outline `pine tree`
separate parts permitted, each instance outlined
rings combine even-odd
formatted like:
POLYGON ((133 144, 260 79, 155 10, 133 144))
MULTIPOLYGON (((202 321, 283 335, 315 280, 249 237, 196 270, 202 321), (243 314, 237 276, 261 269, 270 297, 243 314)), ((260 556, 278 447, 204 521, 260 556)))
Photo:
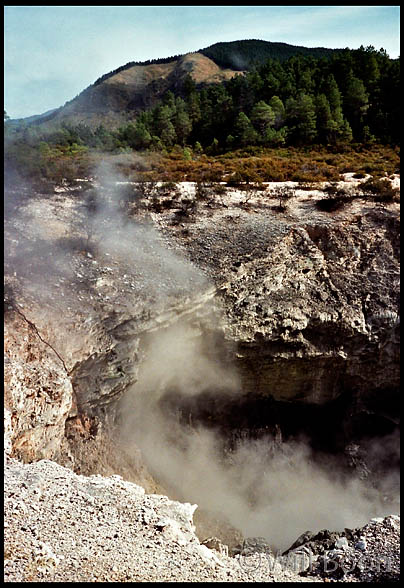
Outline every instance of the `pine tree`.
POLYGON ((164 95, 163 100, 163 104, 169 107, 172 111, 175 109, 176 105, 176 101, 175 96, 171 90, 168 90, 164 95))
POLYGON ((268 128, 265 133, 263 140, 264 145, 271 146, 283 146, 286 142, 287 133, 288 129, 284 125, 279 131, 274 128, 268 128))
POLYGON ((199 122, 201 118, 200 98, 198 92, 192 92, 187 99, 187 110, 190 120, 192 124, 199 122))
POLYGON ((257 139, 257 135, 250 120, 244 112, 240 112, 236 120, 234 127, 234 134, 236 142, 241 146, 245 146, 249 144, 253 144, 257 139))
POLYGON ((152 139, 151 135, 144 124, 144 123, 138 121, 135 126, 134 141, 134 145, 133 145, 135 149, 145 149, 149 147, 151 143, 152 139))
POLYGON ((275 114, 271 107, 267 103, 263 101, 258 101, 254 106, 251 113, 250 119, 256 129, 262 138, 265 134, 266 130, 274 124, 275 120, 275 114))
POLYGON ((354 137, 359 137, 363 123, 364 117, 368 109, 368 94, 366 91, 363 81, 350 73, 347 85, 346 92, 344 98, 344 107, 348 121, 349 121, 353 131, 354 137))
POLYGON ((345 119, 344 118, 341 126, 338 132, 338 137, 340 141, 344 144, 349 143, 352 141, 353 137, 352 130, 349 122, 345 119))
POLYGON ((300 145, 312 142, 316 136, 316 116, 315 109, 312 98, 304 93, 300 93, 296 99, 289 98, 286 103, 286 121, 290 129, 289 136, 292 141, 297 144, 300 145))
POLYGON ((277 131, 283 126, 285 119, 285 109, 284 105, 282 101, 279 97, 274 95, 269 102, 269 105, 272 109, 275 115, 274 127, 277 131))
POLYGON ((166 105, 158 105, 153 111, 153 128, 154 134, 158 136, 162 136, 163 131, 167 128, 169 124, 172 124, 172 119, 176 111, 166 105))
POLYGON ((315 97, 316 123, 317 133, 319 141, 326 144, 331 142, 334 143, 337 135, 338 126, 335 120, 333 119, 330 106, 325 94, 320 94, 315 97))
POLYGON ((320 85, 320 89, 321 93, 324 93, 329 103, 332 115, 339 109, 341 108, 342 102, 341 93, 339 89, 336 81, 333 75, 329 74, 325 80, 320 85))
POLYGON ((173 122, 177 137, 180 144, 184 145, 188 137, 192 130, 192 124, 188 115, 186 108, 186 104, 183 99, 177 97, 175 104, 175 108, 176 110, 173 122))
POLYGON ((161 133, 160 137, 163 144, 167 146, 171 146, 175 143, 176 139, 176 134, 174 126, 170 121, 168 121, 165 126, 161 133))

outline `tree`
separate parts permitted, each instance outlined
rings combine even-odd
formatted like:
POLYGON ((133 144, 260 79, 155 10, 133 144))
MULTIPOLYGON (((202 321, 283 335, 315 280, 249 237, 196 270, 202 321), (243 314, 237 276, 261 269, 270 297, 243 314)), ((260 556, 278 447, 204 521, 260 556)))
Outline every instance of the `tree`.
POLYGON ((192 130, 192 124, 186 110, 186 106, 185 102, 181 98, 177 98, 176 103, 176 111, 173 122, 177 137, 178 140, 183 146, 192 130))
POLYGON ((343 119, 342 125, 339 129, 338 136, 341 142, 345 144, 345 143, 349 143, 353 140, 353 135, 351 127, 349 123, 346 119, 343 119))
POLYGON ((176 137, 176 132, 173 124, 169 121, 168 121, 163 129, 161 133, 161 139, 163 143, 167 146, 171 146, 175 143, 176 137))
POLYGON ((94 132, 95 142, 96 147, 104 149, 107 151, 114 149, 114 139, 110 132, 102 125, 99 125, 94 132))
POLYGON ((374 135, 371 133, 368 125, 363 126, 362 135, 362 142, 367 145, 372 145, 370 144, 375 143, 376 139, 374 135))
POLYGON ((275 115, 275 120, 273 125, 276 130, 279 130, 283 126, 285 119, 285 108, 283 103, 281 99, 276 95, 270 99, 269 104, 273 111, 275 115))
POLYGON ((315 98, 316 120, 317 135, 321 143, 326 143, 335 142, 338 126, 335 120, 333 119, 330 106, 325 94, 320 94, 315 98))
POLYGON ((265 80, 265 95, 269 97, 274 95, 277 94, 280 88, 280 82, 278 78, 271 72, 270 72, 266 75, 265 80))
POLYGON ((339 89, 336 81, 333 75, 329 74, 320 84, 320 92, 324 93, 329 103, 332 115, 334 115, 337 110, 341 108, 342 102, 341 93, 339 89))
POLYGON ((234 133, 236 142, 241 146, 245 146, 249 144, 253 144, 257 139, 257 134, 254 129, 249 118, 248 118, 244 112, 240 112, 236 120, 234 127, 234 133))
POLYGON ((161 136, 163 132, 168 126, 170 123, 172 126, 172 119, 174 115, 174 110, 166 105, 159 105, 154 109, 153 114, 153 130, 156 135, 161 136))
POLYGON ((287 133, 288 129, 285 126, 278 130, 274 128, 268 128, 265 133, 263 141, 264 145, 273 146, 283 146, 286 142, 287 133))
POLYGON ((196 85, 191 75, 188 73, 185 77, 183 83, 183 92, 186 98, 188 99, 192 94, 196 94, 196 85))
POLYGON ((355 137, 360 135, 360 131, 363 123, 363 119, 368 109, 368 95, 362 80, 352 75, 352 71, 350 74, 344 98, 344 106, 346 113, 346 115, 351 125, 355 137))
POLYGON ((129 145, 135 149, 146 149, 150 146, 152 139, 150 132, 147 129, 145 125, 141 121, 137 121, 132 138, 132 143, 129 145))
POLYGON ((192 92, 187 99, 187 110, 190 120, 192 124, 197 123, 201 119, 201 115, 200 100, 198 92, 192 92))
POLYGON ((286 103, 286 120, 290 130, 290 137, 293 142, 300 145, 312 142, 316 136, 316 116, 315 109, 312 98, 306 94, 300 93, 296 99, 289 98, 286 103))
POLYGON ((259 133, 262 138, 269 127, 270 128, 274 123, 275 121, 275 113, 269 105, 263 101, 258 101, 260 102, 256 103, 251 112, 251 121, 256 129, 259 133))
POLYGON ((176 105, 176 101, 175 96, 171 90, 169 90, 164 94, 163 101, 164 105, 168 106, 172 111, 175 109, 176 105))

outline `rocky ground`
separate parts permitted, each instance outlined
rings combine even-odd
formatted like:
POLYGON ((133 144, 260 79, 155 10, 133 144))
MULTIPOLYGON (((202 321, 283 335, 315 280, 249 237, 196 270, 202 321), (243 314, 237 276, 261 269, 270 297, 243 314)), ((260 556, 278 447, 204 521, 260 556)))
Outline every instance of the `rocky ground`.
POLYGON ((9 582, 45 581, 50 582, 85 582, 220 581, 251 581, 262 580, 293 581, 297 576, 278 565, 273 573, 263 567, 252 575, 239 559, 230 558, 201 544, 194 533, 192 518, 196 506, 174 502, 162 495, 147 495, 142 487, 124 481, 118 476, 107 478, 100 476, 78 476, 71 471, 46 459, 26 466, 14 460, 7 460, 5 468, 5 580, 9 582))
POLYGON ((144 582, 167 581, 254 582, 258 581, 281 582, 350 581, 399 581, 399 517, 394 516, 372 521, 363 528, 338 534, 323 532, 302 543, 287 555, 272 554, 264 540, 246 540, 230 558, 221 543, 212 539, 201 544, 194 532, 193 515, 196 505, 178 503, 160 495, 146 494, 142 487, 125 481, 120 477, 80 476, 48 459, 25 465, 6 457, 5 468, 5 582, 144 582))

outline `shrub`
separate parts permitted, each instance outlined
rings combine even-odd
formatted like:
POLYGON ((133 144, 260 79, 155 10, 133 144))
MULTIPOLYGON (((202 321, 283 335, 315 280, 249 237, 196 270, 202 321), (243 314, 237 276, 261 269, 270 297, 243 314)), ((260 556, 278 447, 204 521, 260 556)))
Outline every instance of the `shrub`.
POLYGON ((272 192, 274 197, 279 199, 279 211, 286 211, 288 201, 295 196, 295 192, 294 188, 287 186, 277 186, 272 192))
POLYGON ((186 147, 183 150, 183 157, 185 161, 191 161, 192 159, 192 153, 190 149, 186 147))
POLYGON ((206 181, 215 182, 220 182, 222 179, 222 170, 217 168, 212 168, 206 171, 204 176, 206 181))
POLYGON ((167 181, 169 182, 164 182, 158 187, 158 191, 160 195, 178 195, 179 191, 176 183, 172 181, 167 181))
POLYGON ((206 200, 210 198, 211 194, 211 189, 210 185, 204 182, 198 181, 195 184, 195 196, 196 200, 206 200))
POLYGON ((238 171, 236 171, 231 178, 228 179, 226 183, 228 187, 240 187, 243 181, 243 179, 241 173, 238 171))
POLYGON ((333 212, 342 209, 347 203, 351 202, 354 197, 353 193, 346 189, 339 186, 338 183, 330 183, 324 190, 326 197, 320 200, 316 201, 316 207, 320 210, 326 212, 333 212))
POLYGON ((214 186, 215 195, 216 194, 221 195, 225 195, 227 191, 225 186, 221 184, 218 184, 214 186))
POLYGON ((372 199, 377 202, 384 203, 390 203, 399 201, 400 192, 398 188, 394 188, 389 178, 369 178, 358 187, 365 196, 372 199))
POLYGON ((300 181, 298 185, 297 184, 297 189, 301 190, 310 191, 318 189, 318 184, 317 184, 314 182, 304 181, 300 181))

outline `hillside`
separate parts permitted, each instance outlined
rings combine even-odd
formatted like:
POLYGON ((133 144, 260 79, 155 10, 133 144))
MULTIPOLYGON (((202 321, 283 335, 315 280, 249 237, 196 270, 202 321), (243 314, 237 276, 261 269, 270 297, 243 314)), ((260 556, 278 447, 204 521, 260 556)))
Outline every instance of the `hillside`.
POLYGON ((77 97, 58 110, 50 117, 36 119, 36 124, 41 124, 50 120, 54 123, 69 122, 84 122, 90 125, 108 122, 116 123, 127 120, 128 115, 133 117, 133 112, 152 107, 159 101, 168 90, 181 95, 185 78, 190 74, 195 83, 199 85, 218 83, 231 79, 235 75, 240 75, 240 72, 217 65, 213 60, 201 53, 190 53, 167 62, 143 65, 139 64, 121 69, 88 87, 77 97))

